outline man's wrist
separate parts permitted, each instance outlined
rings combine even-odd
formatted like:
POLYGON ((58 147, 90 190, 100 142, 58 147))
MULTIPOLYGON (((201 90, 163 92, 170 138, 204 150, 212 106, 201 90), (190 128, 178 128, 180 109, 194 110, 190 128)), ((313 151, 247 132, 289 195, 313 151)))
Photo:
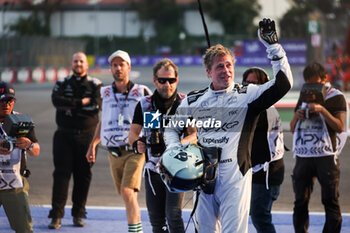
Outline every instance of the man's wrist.
POLYGON ((28 151, 32 151, 34 147, 34 143, 32 141, 30 145, 26 150, 28 151))

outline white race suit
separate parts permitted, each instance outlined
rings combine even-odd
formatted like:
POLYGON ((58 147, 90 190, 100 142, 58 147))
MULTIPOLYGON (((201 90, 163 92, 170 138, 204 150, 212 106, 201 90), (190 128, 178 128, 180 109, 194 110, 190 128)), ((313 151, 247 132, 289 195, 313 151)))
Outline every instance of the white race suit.
MULTIPOLYGON (((250 154, 252 141, 258 114, 271 106, 279 100, 291 89, 293 81, 289 63, 281 45, 275 44, 275 51, 267 51, 271 53, 278 51, 284 55, 279 60, 271 61, 273 72, 275 78, 262 85, 251 84, 247 86, 238 85, 233 83, 225 90, 214 91, 210 86, 204 90, 191 92, 182 102, 171 121, 176 122, 188 119, 195 120, 197 128, 198 143, 204 147, 221 147, 222 151, 214 193, 210 194, 200 193, 194 219, 198 232, 207 233, 218 232, 233 233, 237 232, 242 233, 248 232, 248 223, 251 193, 251 180, 252 174, 250 154), (211 126, 205 128, 206 123, 211 126)), ((180 137, 183 124, 172 124, 172 127, 165 129, 165 138, 167 147, 180 146, 180 137)))

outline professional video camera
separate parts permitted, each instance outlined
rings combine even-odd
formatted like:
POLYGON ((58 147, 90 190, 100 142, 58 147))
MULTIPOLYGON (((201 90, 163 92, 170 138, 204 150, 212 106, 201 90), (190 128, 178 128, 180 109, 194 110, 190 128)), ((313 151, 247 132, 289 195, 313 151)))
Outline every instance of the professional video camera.
POLYGON ((149 144, 146 145, 149 146, 151 150, 152 155, 158 157, 162 155, 166 148, 164 138, 164 134, 158 129, 151 129, 151 133, 149 141, 149 144))
POLYGON ((1 146, 11 151, 13 150, 15 146, 16 138, 22 137, 27 135, 30 130, 34 128, 34 124, 31 118, 26 114, 10 114, 5 117, 5 118, 4 122, 2 126, 3 132, 1 140, 1 146))
POLYGON ((324 104, 326 96, 326 88, 324 84, 318 83, 305 83, 302 87, 300 94, 300 100, 302 103, 301 105, 301 109, 305 110, 305 118, 309 118, 309 111, 307 106, 309 106, 306 104, 311 103, 324 104))
POLYGON ((302 87, 300 95, 300 98, 302 102, 310 103, 314 103, 323 104, 325 100, 326 94, 326 88, 324 84, 318 83, 305 83, 302 87))

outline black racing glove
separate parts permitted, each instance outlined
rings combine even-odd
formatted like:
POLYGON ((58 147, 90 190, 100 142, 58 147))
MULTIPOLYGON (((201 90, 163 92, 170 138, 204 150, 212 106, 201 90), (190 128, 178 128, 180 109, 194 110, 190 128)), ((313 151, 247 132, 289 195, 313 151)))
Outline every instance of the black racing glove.
POLYGON ((264 18, 263 20, 259 22, 258 35, 259 39, 264 45, 267 49, 266 50, 268 59, 272 60, 273 61, 277 61, 284 57, 286 54, 284 50, 280 44, 278 43, 278 39, 275 24, 276 23, 272 20, 264 18))
POLYGON ((259 22, 259 38, 261 41, 266 47, 273 44, 278 43, 278 39, 274 20, 272 20, 264 18, 263 20, 259 22), (264 43, 266 43, 267 41, 268 45, 264 43))

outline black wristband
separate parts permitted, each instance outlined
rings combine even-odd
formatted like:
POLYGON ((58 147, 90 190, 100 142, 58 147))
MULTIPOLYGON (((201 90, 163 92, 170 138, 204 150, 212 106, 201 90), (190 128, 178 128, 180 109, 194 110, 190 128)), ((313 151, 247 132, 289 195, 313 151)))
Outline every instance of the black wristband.
POLYGON ((275 54, 272 59, 272 61, 277 61, 283 58, 284 57, 277 57, 275 54))
POLYGON ((139 140, 135 140, 137 141, 134 141, 132 146, 133 148, 133 150, 135 154, 139 154, 137 147, 137 144, 139 140))
POLYGON ((146 143, 146 138, 144 137, 143 137, 139 138, 139 139, 135 141, 134 141, 132 146, 135 154, 142 154, 138 151, 137 147, 137 145, 138 141, 140 141, 144 143, 146 143))
POLYGON ((34 143, 32 141, 30 145, 26 150, 28 151, 32 151, 34 147, 34 143))

